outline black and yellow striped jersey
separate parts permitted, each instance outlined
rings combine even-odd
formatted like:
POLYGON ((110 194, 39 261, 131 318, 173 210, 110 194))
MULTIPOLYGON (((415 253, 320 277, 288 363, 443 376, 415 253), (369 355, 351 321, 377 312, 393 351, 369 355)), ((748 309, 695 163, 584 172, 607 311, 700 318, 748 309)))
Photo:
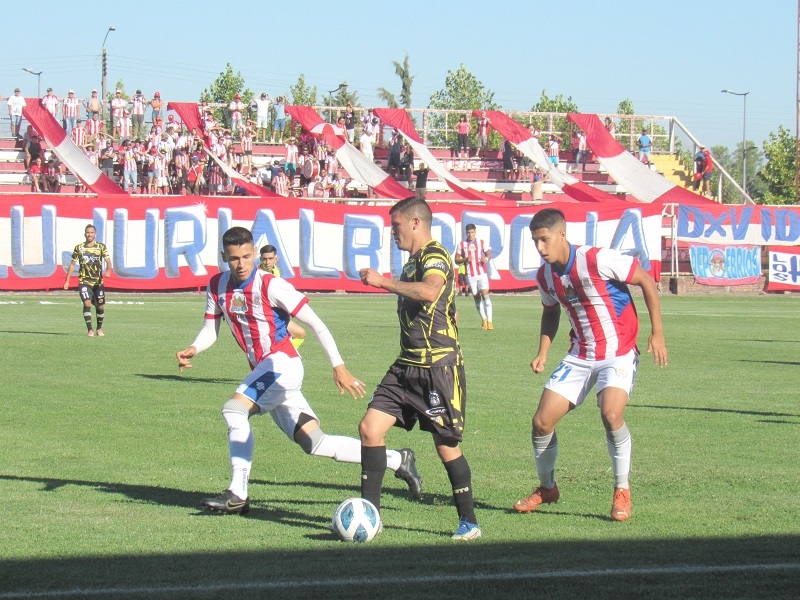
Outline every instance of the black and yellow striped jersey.
POLYGON ((110 256, 104 243, 96 242, 90 247, 84 242, 75 246, 72 255, 72 262, 79 262, 79 283, 94 286, 102 283, 104 268, 103 259, 110 260, 110 256))
POLYGON ((433 303, 421 303, 399 296, 397 309, 401 330, 401 352, 397 363, 422 367, 459 365, 463 363, 455 317, 455 273, 451 256, 437 240, 431 240, 407 261, 400 278, 400 282, 422 282, 426 276, 433 274, 440 275, 445 281, 438 298, 433 303))

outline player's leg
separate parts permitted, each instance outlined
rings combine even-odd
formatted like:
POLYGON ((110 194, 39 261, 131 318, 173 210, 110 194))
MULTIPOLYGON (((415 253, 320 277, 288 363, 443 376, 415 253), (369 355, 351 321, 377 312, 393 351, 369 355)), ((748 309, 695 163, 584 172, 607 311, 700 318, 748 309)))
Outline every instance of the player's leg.
POLYGON ((476 309, 478 312, 482 323, 481 328, 485 330, 486 329, 487 321, 485 310, 482 300, 478 283, 478 277, 468 276, 468 281, 470 293, 473 297, 476 309))
POLYGON ((359 432, 361 440, 361 463, 362 467, 361 482, 361 496, 374 504, 380 512, 380 502, 383 479, 385 471, 388 466, 385 441, 385 435, 394 425, 397 419, 392 415, 371 407, 367 411, 359 425, 359 432))
POLYGON ((85 284, 80 284, 78 288, 79 297, 81 298, 82 306, 82 313, 87 329, 87 334, 90 338, 94 336, 94 331, 92 327, 92 307, 94 299, 91 287, 85 284))
POLYGON ((554 473, 555 465, 558 454, 558 441, 555 429, 558 422, 571 410, 582 403, 588 391, 594 383, 593 374, 590 363, 568 356, 559 365, 548 380, 542 393, 539 404, 532 420, 532 442, 535 462, 539 484, 530 495, 516 503, 514 507, 517 512, 525 513, 534 511, 540 504, 557 502, 560 496, 554 473))
POLYGON ((488 275, 483 274, 480 289, 481 299, 486 317, 486 330, 493 330, 493 312, 492 301, 490 294, 488 279, 488 275))
POLYGON ((97 324, 96 327, 96 334, 99 336, 104 336, 103 328, 105 299, 104 292, 104 288, 101 284, 94 287, 94 289, 96 320, 97 324))
POLYGON ((607 446, 612 465, 612 470, 614 477, 614 496, 611 515, 612 519, 622 521, 630 517, 631 512, 629 475, 631 462, 632 448, 631 435, 624 418, 624 413, 632 388, 638 362, 638 354, 633 350, 625 356, 604 361, 604 366, 599 369, 597 384, 598 392, 598 405, 606 434, 607 446))

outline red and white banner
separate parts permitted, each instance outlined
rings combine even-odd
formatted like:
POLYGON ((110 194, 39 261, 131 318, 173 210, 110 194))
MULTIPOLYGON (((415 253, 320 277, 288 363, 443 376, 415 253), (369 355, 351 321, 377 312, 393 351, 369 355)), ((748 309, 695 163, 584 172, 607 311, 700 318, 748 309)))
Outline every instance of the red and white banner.
POLYGON ((630 194, 641 202, 650 203, 657 201, 661 203, 676 203, 703 206, 716 203, 677 185, 651 170, 615 140, 604 126, 596 114, 583 114, 571 113, 566 116, 569 121, 574 123, 586 133, 588 144, 594 154, 613 179, 621 185, 630 194))
MULTIPOLYGON (((334 136, 331 140, 332 146, 336 151, 336 158, 351 178, 361 182, 370 187, 382 197, 387 198, 402 199, 413 194, 377 165, 373 163, 354 146, 344 139, 334 136)), ((325 121, 312 107, 304 106, 286 106, 286 112, 307 131, 311 130, 325 121)))
POLYGON ((769 270, 767 276, 767 291, 789 291, 800 292, 800 247, 769 247, 769 270))
MULTIPOLYGON (((0 290, 45 290, 62 288, 74 246, 82 241, 86 223, 97 227, 97 239, 109 245, 114 271, 105 286, 118 290, 175 290, 204 288, 210 276, 228 267, 220 259, 221 235, 231 226, 243 226, 253 231, 257 247, 268 243, 277 246, 281 271, 297 288, 306 291, 374 292, 360 283, 359 269, 369 267, 398 278, 408 254, 398 250, 392 239, 389 206, 340 205, 295 199, 179 196, 134 197, 101 194, 91 200, 65 195, 20 194, 0 196, 0 230, 11 234, 0 238, 0 290)), ((540 260, 527 228, 537 208, 500 208, 432 202, 434 236, 453 254, 468 222, 476 224, 478 237, 489 242, 499 279, 491 281, 494 291, 533 289, 540 260)), ((661 216, 659 207, 618 202, 605 204, 552 203, 567 216, 569 241, 609 247, 637 256, 645 269, 658 279, 661 271, 661 216)))
POLYGON ((449 172, 424 144, 415 129, 413 123, 404 109, 375 108, 374 113, 381 121, 399 131, 411 147, 416 155, 442 180, 454 191, 459 199, 478 200, 491 204, 501 201, 499 195, 478 191, 472 188, 449 172))
POLYGON ((90 192, 94 193, 128 195, 123 189, 101 171, 67 135, 65 131, 50 113, 42 105, 39 98, 26 98, 26 105, 23 109, 23 116, 45 139, 47 144, 60 160, 84 185, 90 192))

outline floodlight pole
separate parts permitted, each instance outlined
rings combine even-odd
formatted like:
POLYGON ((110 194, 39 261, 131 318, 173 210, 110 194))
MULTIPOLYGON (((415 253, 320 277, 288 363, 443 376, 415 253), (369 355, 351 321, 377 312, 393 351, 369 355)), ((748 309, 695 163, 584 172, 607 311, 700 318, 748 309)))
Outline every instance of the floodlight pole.
POLYGON ((101 120, 105 122, 106 113, 107 77, 107 55, 105 45, 107 39, 110 32, 115 31, 115 26, 109 26, 102 44, 101 61, 101 120))
POLYGON ((37 97, 41 98, 41 93, 40 84, 42 71, 33 71, 32 69, 28 68, 23 68, 22 70, 31 74, 37 76, 37 97))
POLYGON ((343 82, 334 90, 328 91, 329 95, 329 122, 333 124, 332 113, 332 94, 338 92, 343 89, 347 88, 347 83, 343 82))
POLYGON ((746 99, 749 92, 737 92, 727 89, 725 89, 720 92, 740 96, 743 98, 743 127, 742 150, 742 189, 747 197, 747 192, 746 183, 747 179, 746 168, 747 160, 746 137, 746 99))

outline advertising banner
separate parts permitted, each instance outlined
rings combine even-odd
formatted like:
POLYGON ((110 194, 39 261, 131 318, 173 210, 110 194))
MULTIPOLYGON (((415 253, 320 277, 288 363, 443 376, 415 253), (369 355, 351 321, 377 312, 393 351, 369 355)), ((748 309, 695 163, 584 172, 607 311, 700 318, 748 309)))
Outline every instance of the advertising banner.
MULTIPOLYGON (((62 288, 74 246, 82 241, 85 225, 94 224, 98 240, 109 246, 114 272, 105 282, 106 288, 120 290, 162 290, 203 289, 211 275, 228 268, 220 259, 222 233, 233 225, 252 229, 257 247, 269 243, 277 247, 282 275, 302 291, 375 291, 360 283, 359 269, 369 267, 398 278, 407 255, 397 249, 391 236, 389 205, 346 205, 300 200, 216 196, 212 197, 174 196, 134 197, 103 195, 92 197, 34 194, 0 196, 0 290, 46 290, 62 288)), ((452 253, 464 235, 464 225, 474 222, 478 234, 491 248, 497 278, 491 283, 494 291, 533 289, 540 260, 527 228, 537 207, 490 207, 432 202, 434 236, 452 253)), ((601 204, 558 203, 568 220, 568 239, 575 244, 589 244, 613 248, 637 256, 645 269, 658 278, 661 271, 661 209, 657 206, 610 202, 601 204)))
POLYGON ((800 247, 769 247, 769 268, 767 278, 767 291, 800 291, 800 247))
POLYGON ((721 286, 750 285, 759 283, 761 273, 761 249, 757 246, 737 246, 697 245, 693 244, 689 247, 692 272, 697 282, 704 285, 721 286))

